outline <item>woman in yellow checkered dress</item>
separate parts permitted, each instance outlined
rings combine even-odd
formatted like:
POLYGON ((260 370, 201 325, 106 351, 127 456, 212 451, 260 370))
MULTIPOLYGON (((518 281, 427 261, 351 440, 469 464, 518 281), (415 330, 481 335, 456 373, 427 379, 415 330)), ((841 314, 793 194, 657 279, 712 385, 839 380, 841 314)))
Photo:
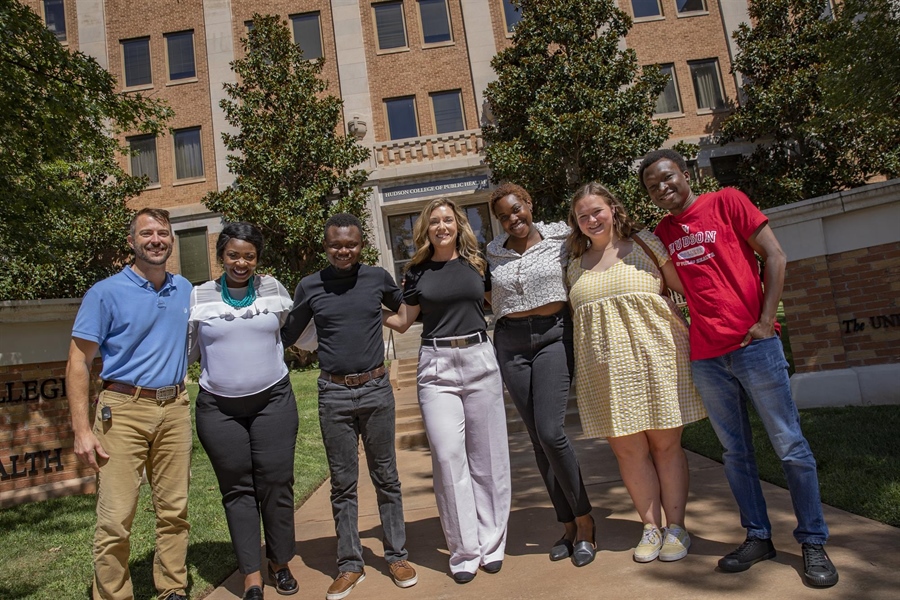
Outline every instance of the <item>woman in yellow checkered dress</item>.
POLYGON ((687 324, 669 297, 660 294, 665 285, 680 292, 682 286, 661 242, 650 232, 638 232, 618 199, 594 181, 581 187, 575 194, 569 216, 572 231, 567 242, 571 257, 567 272, 575 335, 575 386, 582 426, 587 437, 606 437, 617 458, 623 480, 644 525, 643 537, 633 553, 637 562, 678 560, 686 555, 691 541, 683 526, 688 489, 688 467, 680 442, 683 425, 703 418, 706 414, 691 379, 687 324), (662 528, 662 511, 668 524, 662 528))

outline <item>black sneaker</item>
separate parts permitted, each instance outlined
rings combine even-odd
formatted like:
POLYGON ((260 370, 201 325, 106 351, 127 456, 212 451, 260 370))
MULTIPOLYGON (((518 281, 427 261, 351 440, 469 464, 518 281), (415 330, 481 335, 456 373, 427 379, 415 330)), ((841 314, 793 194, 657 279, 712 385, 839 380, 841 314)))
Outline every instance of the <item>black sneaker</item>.
POLYGON ((747 570, 754 564, 761 561, 771 559, 777 555, 771 539, 763 539, 747 537, 745 541, 736 549, 719 560, 718 563, 719 568, 727 572, 741 572, 747 570))
POLYGON ((836 569, 826 552, 823 545, 807 543, 802 543, 802 549, 804 564, 804 575, 808 584, 817 587, 827 587, 835 585, 838 581, 839 577, 836 569))

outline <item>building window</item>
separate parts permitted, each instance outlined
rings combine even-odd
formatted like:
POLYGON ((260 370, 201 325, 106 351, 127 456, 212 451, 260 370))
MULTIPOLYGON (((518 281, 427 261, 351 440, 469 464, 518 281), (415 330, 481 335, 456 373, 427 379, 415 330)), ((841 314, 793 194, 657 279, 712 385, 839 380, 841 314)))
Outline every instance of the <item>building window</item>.
POLYGON ((390 139, 401 139, 415 137, 419 136, 418 131, 414 96, 405 97, 385 100, 385 106, 387 117, 390 139))
POLYGON ((373 5, 377 32, 378 50, 387 50, 407 47, 407 43, 402 2, 386 2, 373 5))
POLYGON ((660 69, 663 74, 668 76, 668 80, 665 88, 658 98, 654 114, 678 113, 682 112, 674 66, 673 64, 660 65, 660 69))
POLYGON ((156 139, 155 135, 141 135, 127 138, 127 142, 130 149, 133 153, 130 158, 131 174, 138 177, 143 176, 147 177, 150 185, 155 185, 159 183, 157 156, 156 139))
POLYGON ((742 157, 739 153, 733 155, 729 155, 717 157, 711 157, 710 161, 714 176, 723 187, 736 186, 739 181, 739 169, 742 157))
POLYGON ((697 104, 697 108, 701 110, 706 109, 710 110, 719 109, 725 106, 717 58, 689 63, 697 104))
POLYGON ((678 13, 696 12, 707 11, 706 0, 676 0, 676 6, 678 13))
POLYGON ((187 31, 185 32, 166 34, 167 62, 168 60, 169 79, 173 81, 183 79, 196 78, 196 72, 193 39, 193 31, 187 31))
POLYGON ((388 221, 389 238, 394 265, 396 281, 401 283, 406 268, 416 249, 413 233, 415 223, 419 216, 419 212, 389 216, 388 221))
POLYGON ((423 39, 424 44, 430 44, 453 41, 452 40, 448 9, 446 0, 419 0, 418 2, 422 27, 423 39))
POLYGON ((47 27, 56 37, 58 41, 62 43, 67 41, 65 15, 65 9, 63 0, 44 0, 43 5, 45 23, 47 27))
POLYGON ((461 94, 460 90, 453 91, 434 93, 431 96, 435 127, 435 132, 438 134, 465 130, 465 126, 462 107, 461 94))
POLYGON ((515 26, 521 19, 521 14, 518 7, 512 4, 512 0, 502 0, 504 17, 507 33, 512 33, 515 26))
POLYGON ((180 274, 193 284, 197 285, 210 280, 208 236, 206 228, 201 229, 187 230, 177 232, 180 268, 180 274))
POLYGON ((199 127, 187 129, 175 130, 174 138, 176 180, 192 179, 204 177, 204 173, 200 131, 199 127))
POLYGON ((638 19, 641 18, 661 16, 662 12, 659 0, 631 0, 634 18, 638 19))
POLYGON ((296 15, 291 17, 294 41, 300 48, 305 59, 310 60, 318 59, 323 57, 323 48, 320 25, 320 15, 318 12, 296 15))
POLYGON ((123 54, 123 58, 125 77, 125 87, 127 88, 152 84, 152 80, 150 56, 150 38, 140 38, 142 39, 127 40, 121 42, 123 54))

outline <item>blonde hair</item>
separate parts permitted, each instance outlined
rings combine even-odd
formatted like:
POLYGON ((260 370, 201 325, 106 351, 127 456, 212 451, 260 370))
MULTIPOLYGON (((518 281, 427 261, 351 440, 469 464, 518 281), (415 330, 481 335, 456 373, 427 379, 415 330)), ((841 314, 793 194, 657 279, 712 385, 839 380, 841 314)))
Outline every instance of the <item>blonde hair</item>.
POLYGON ((408 264, 408 268, 425 262, 433 256, 433 248, 428 235, 429 224, 431 213, 439 207, 446 206, 452 210, 457 224, 457 231, 456 248, 461 258, 478 271, 480 275, 484 275, 486 264, 479 251, 477 240, 465 214, 453 201, 445 198, 437 198, 428 203, 423 209, 413 228, 414 240, 417 250, 408 264))
POLYGON ((568 223, 571 230, 566 240, 566 248, 571 258, 577 258, 583 255, 591 245, 590 238, 581 232, 575 212, 575 207, 578 202, 588 196, 594 195, 602 198, 613 211, 613 230, 620 239, 628 239, 634 233, 641 229, 628 215, 624 205, 613 193, 599 183, 593 181, 582 185, 576 190, 571 203, 568 218, 568 223))

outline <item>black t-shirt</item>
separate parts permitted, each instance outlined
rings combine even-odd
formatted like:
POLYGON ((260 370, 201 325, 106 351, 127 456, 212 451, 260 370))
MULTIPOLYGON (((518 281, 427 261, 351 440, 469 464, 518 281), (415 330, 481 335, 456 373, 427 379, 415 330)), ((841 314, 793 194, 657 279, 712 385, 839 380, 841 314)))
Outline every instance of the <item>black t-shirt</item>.
POLYGON ((410 268, 404 279, 403 299, 408 305, 420 305, 423 321, 422 338, 463 336, 485 330, 485 324, 483 303, 485 292, 491 289, 490 271, 486 268, 484 277, 467 262, 461 259, 454 259, 447 262, 428 261, 410 268))
POLYGON ((396 312, 402 303, 402 293, 389 273, 381 268, 361 264, 346 274, 330 267, 302 279, 295 292, 294 303, 281 333, 285 346, 294 344, 312 317, 315 323, 319 343, 318 356, 321 369, 334 374, 343 375, 370 371, 384 364, 384 345, 382 333, 382 305, 396 312))

